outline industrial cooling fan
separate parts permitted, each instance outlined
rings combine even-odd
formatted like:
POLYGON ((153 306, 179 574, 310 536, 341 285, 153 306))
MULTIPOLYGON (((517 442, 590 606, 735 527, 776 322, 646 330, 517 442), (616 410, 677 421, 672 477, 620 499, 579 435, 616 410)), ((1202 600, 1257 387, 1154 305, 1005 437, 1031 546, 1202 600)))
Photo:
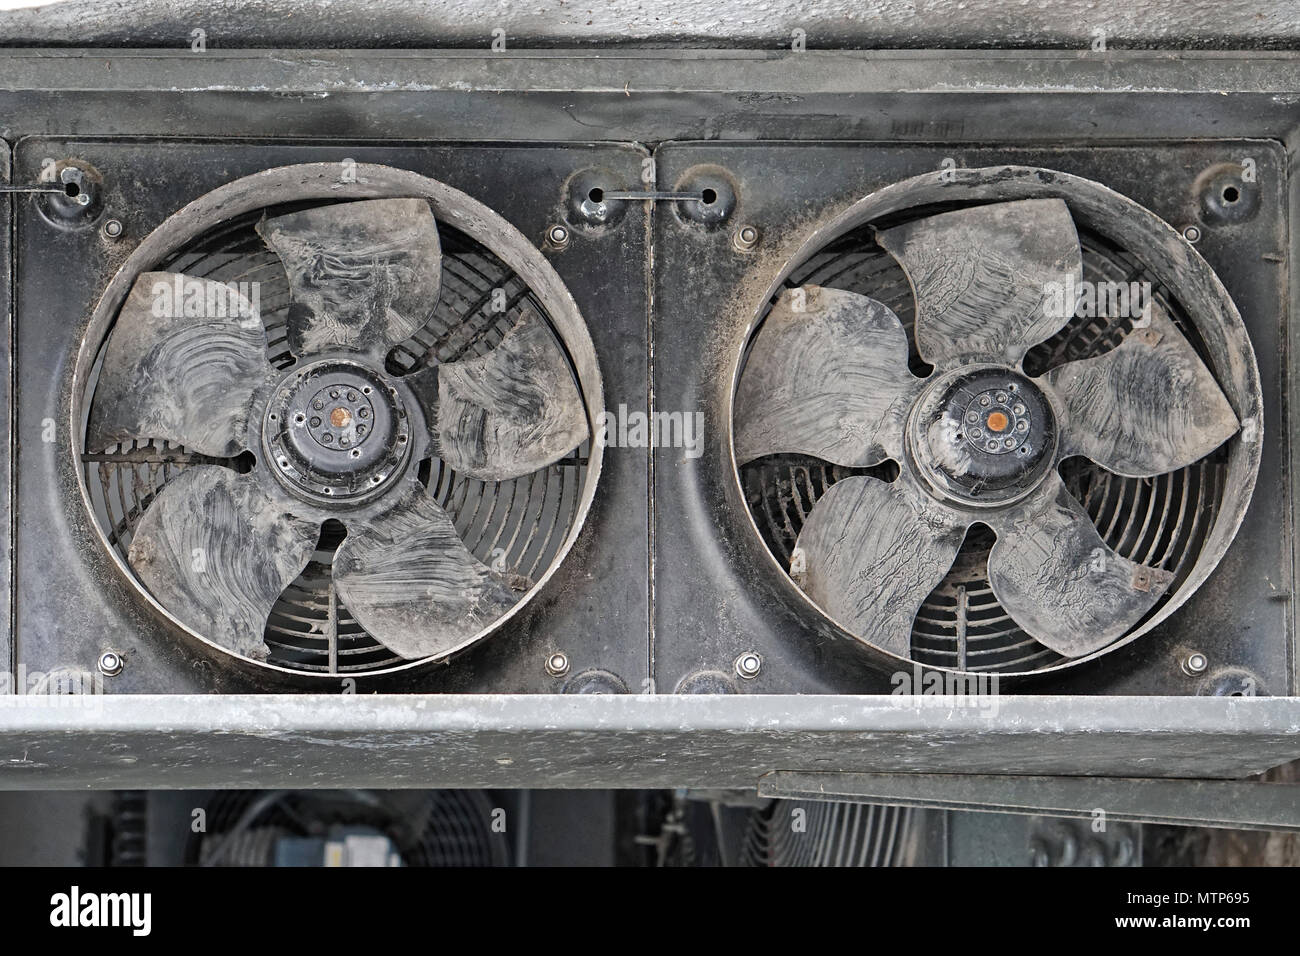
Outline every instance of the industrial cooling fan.
MULTIPOLYGON (((1085 287, 1084 256, 1071 207, 1060 197, 1007 198, 1016 192, 1059 190, 1074 177, 1016 170, 969 171, 970 182, 1001 184, 1002 196, 935 212, 936 201, 910 219, 898 211, 864 240, 902 266, 914 305, 914 367, 933 369, 924 379, 909 369, 909 332, 891 307, 865 294, 810 283, 782 289, 751 341, 734 400, 734 449, 738 467, 776 456, 799 455, 829 463, 840 479, 826 485, 796 531, 787 571, 806 596, 844 630, 897 657, 917 659, 912 643, 918 612, 950 574, 968 536, 993 534, 977 572, 1018 630, 1068 662, 1094 654, 1128 633, 1153 611, 1175 579, 1170 568, 1133 561, 1103 539, 1092 517, 1062 481, 1063 464, 1085 459, 1101 473, 1144 481, 1183 469, 1213 453, 1242 429, 1237 414, 1211 372, 1156 294, 1125 322, 1118 345, 1031 375, 1025 368, 1025 355, 1075 320, 1074 292, 1085 287)), ((1086 185, 1104 198, 1088 208, 1125 212, 1134 205, 1096 184, 1086 185)), ((1177 243, 1177 234, 1161 223, 1160 242, 1177 243)))
MULTIPOLYGON (((429 471, 478 484, 481 496, 555 464, 588 440, 588 413, 571 361, 535 290, 524 287, 509 268, 474 290, 445 288, 440 219, 476 222, 480 235, 519 251, 528 244, 501 219, 462 193, 405 172, 363 166, 360 182, 385 198, 348 198, 331 163, 271 171, 247 187, 226 187, 246 208, 240 269, 272 252, 280 264, 268 284, 284 287, 280 349, 268 345, 268 323, 248 284, 150 267, 135 275, 107 338, 86 420, 86 451, 181 447, 186 465, 143 496, 131 526, 126 560, 138 581, 179 623, 227 652, 266 662, 268 620, 287 588, 302 576, 327 538, 337 547, 324 570, 332 628, 342 607, 369 637, 403 660, 441 659, 475 641, 516 605, 535 583, 506 561, 476 557, 429 486, 429 471), (439 335, 418 339, 442 303, 439 335), (405 370, 392 360, 403 348, 420 360, 405 370), (440 360, 454 339, 460 358, 440 360), (317 183, 299 198, 292 189, 317 183)), ((474 247, 457 260, 486 270, 494 255, 448 225, 461 247, 474 247)), ((563 289, 552 273, 537 270, 539 281, 563 289)), ((538 257, 528 268, 550 270, 538 257)))

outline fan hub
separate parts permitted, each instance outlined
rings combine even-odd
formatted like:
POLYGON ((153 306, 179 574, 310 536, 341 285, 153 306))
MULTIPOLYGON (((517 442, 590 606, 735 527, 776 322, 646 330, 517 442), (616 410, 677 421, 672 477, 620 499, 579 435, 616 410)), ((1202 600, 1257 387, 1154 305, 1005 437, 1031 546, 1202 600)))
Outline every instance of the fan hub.
POLYGON ((907 432, 909 456, 928 488, 943 498, 963 505, 998 506, 1019 499, 1037 486, 1054 461, 1057 442, 1057 424, 1052 405, 1033 380, 1000 365, 966 367, 937 377, 924 391, 911 412, 907 432))
POLYGON ((352 504, 375 497, 399 477, 408 458, 411 444, 408 418, 400 394, 382 373, 359 361, 348 359, 321 360, 294 370, 277 385, 263 417, 263 445, 276 478, 291 492, 319 503, 344 502, 352 504))

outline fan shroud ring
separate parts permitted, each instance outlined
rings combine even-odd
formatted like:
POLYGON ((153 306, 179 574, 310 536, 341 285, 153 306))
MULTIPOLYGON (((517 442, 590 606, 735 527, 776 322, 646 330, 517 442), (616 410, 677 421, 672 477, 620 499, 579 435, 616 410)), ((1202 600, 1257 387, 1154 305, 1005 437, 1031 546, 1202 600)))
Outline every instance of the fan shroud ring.
MULTIPOLYGON (((793 606, 801 606, 867 651, 869 659, 885 670, 922 666, 956 673, 984 670, 1015 679, 1077 667, 1131 643, 1170 617, 1209 576, 1231 543, 1251 500, 1262 452, 1263 402, 1255 357, 1242 319, 1211 267, 1157 214, 1099 183, 1073 175, 1036 167, 1003 166, 925 174, 884 187, 828 218, 772 256, 778 266, 738 343, 726 400, 733 499, 741 503, 767 573, 793 606), (835 480, 862 473, 890 481, 898 474, 896 462, 852 470, 804 456, 772 456, 737 467, 734 440, 734 403, 748 348, 773 302, 784 289, 811 283, 870 295, 895 309, 908 330, 911 372, 923 379, 932 370, 917 354, 911 324, 912 293, 897 263, 870 238, 877 229, 971 205, 1057 197, 1067 203, 1085 248, 1085 278, 1108 279, 1108 268, 1135 267, 1168 299, 1174 319, 1215 375, 1244 430, 1197 465, 1153 480, 1126 479, 1096 468, 1074 468, 1081 459, 1068 459, 1060 469, 1072 494, 1083 502, 1105 540, 1145 554, 1164 551, 1161 560, 1178 561, 1174 584, 1153 610, 1124 636, 1095 652, 1069 660, 1041 646, 1009 620, 984 583, 978 598, 987 620, 970 622, 993 635, 982 661, 954 656, 937 622, 921 619, 939 607, 949 619, 958 594, 981 579, 967 545, 988 546, 986 526, 974 524, 952 570, 917 615, 909 658, 900 657, 871 644, 841 626, 797 586, 787 572, 790 545, 813 504, 835 480), (894 300, 872 288, 828 280, 825 275, 855 267, 830 261, 852 248, 860 266, 871 248, 901 279, 902 290, 890 285, 894 300), (1171 557, 1167 519, 1186 551, 1171 557), (1159 503, 1172 509, 1152 531, 1152 513, 1159 503)), ((1073 322, 1056 337, 1033 348, 1025 364, 1038 363, 1034 376, 1055 365, 1051 352, 1076 347, 1079 335, 1097 350, 1057 359, 1066 361, 1109 350, 1130 330, 1116 324, 1086 327, 1073 322)))
MULTIPOLYGON (((339 645, 329 651, 328 664, 305 611, 300 579, 282 596, 283 614, 273 642, 276 612, 268 629, 269 660, 249 659, 218 645, 168 611, 139 580, 127 562, 119 528, 106 525, 101 510, 110 493, 122 497, 126 518, 138 518, 161 486, 132 498, 121 486, 139 478, 137 461, 149 457, 148 472, 165 483, 184 469, 184 462, 226 465, 246 471, 248 454, 229 460, 205 460, 165 441, 132 444, 121 456, 128 463, 115 488, 96 487, 94 468, 104 457, 83 446, 98 363, 117 314, 137 277, 237 228, 249 233, 257 217, 270 208, 296 208, 365 199, 421 198, 454 245, 452 256, 463 270, 450 290, 460 302, 474 298, 482 281, 506 292, 508 305, 500 321, 519 315, 520 302, 540 313, 571 368, 589 422, 603 409, 603 386, 593 344, 574 298, 544 256, 506 219, 465 193, 412 171, 359 163, 355 181, 340 185, 338 163, 307 163, 268 169, 213 189, 175 212, 145 237, 117 270, 90 315, 74 365, 70 419, 80 461, 74 470, 90 525, 111 562, 154 613, 219 661, 257 673, 275 672, 292 678, 379 676, 429 665, 430 659, 402 659, 381 646, 347 615, 336 621, 339 645)), ((588 440, 559 462, 530 476, 490 483, 460 475, 438 459, 411 460, 409 469, 453 518, 461 536, 481 560, 520 559, 534 584, 511 608, 452 653, 474 645, 520 613, 544 587, 574 545, 591 507, 601 470, 603 448, 588 440)), ((424 328, 389 352, 386 372, 396 376, 413 370, 426 349, 445 362, 436 312, 424 328)), ((468 358, 494 347, 509 328, 499 324, 473 331, 456 344, 468 358)), ((268 330, 268 359, 278 368, 292 364, 282 327, 268 330)), ((339 544, 326 521, 320 546, 339 544)))

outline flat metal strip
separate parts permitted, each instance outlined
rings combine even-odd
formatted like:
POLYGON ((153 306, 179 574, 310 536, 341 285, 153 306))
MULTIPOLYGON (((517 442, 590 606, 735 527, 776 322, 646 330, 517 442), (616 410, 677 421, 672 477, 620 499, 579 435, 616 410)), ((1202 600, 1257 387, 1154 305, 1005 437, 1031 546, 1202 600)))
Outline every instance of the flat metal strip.
POLYGON ((935 698, 758 695, 311 695, 0 697, 0 789, 304 787, 433 787, 650 788, 672 786, 755 789, 770 772, 798 766, 868 773, 1096 774, 1109 776, 1242 777, 1300 757, 1300 700, 1258 698, 1114 698, 1024 697, 965 702, 935 698))

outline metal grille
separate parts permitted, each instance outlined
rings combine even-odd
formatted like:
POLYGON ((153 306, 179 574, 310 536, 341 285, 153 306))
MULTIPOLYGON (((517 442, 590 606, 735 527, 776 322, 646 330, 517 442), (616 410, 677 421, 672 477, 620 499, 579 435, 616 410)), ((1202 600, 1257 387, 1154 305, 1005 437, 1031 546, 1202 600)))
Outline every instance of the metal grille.
POLYGON ((775 800, 765 807, 751 812, 741 857, 741 865, 767 867, 886 867, 907 865, 909 847, 914 836, 915 812, 910 808, 830 801, 822 802, 775 800))
MULTIPOLYGON (((435 457, 414 464, 418 478, 450 516, 471 553, 494 568, 537 579, 552 565, 576 519, 580 494, 587 475, 589 441, 558 462, 529 476, 491 483, 459 475, 435 457)), ((390 352, 386 366, 397 376, 435 360, 445 363, 489 353, 518 321, 528 303, 543 317, 546 311, 520 278, 490 250, 440 221, 443 268, 440 298, 433 315, 420 331, 390 352)), ((327 522, 311 562, 280 598, 271 613, 265 635, 270 663, 312 673, 357 673, 401 665, 404 661, 376 641, 355 621, 332 587, 331 563, 345 531, 337 522, 327 522)), ((177 445, 151 439, 106 449, 86 449, 82 458, 94 513, 110 544, 126 561, 132 534, 145 510, 165 485, 191 464, 218 464, 246 473, 254 462, 251 453, 232 460, 194 454, 177 445)), ((282 265, 253 229, 257 215, 225 225, 158 267, 220 282, 257 282, 270 362, 282 370, 295 362, 286 342, 290 289, 282 265)), ((86 389, 92 395, 100 366, 97 361, 86 389)))
MULTIPOLYGON (((1148 617, 1154 615, 1180 588, 1193 567, 1222 502, 1226 469, 1225 448, 1188 467, 1153 479, 1119 477, 1080 457, 1062 462, 1061 473, 1067 488, 1084 506, 1106 543, 1126 558, 1174 572, 1174 581, 1148 617)), ((925 601, 913 625, 911 657, 920 663, 971 671, 1032 672, 1066 660, 1020 630, 995 598, 987 579, 987 555, 994 539, 990 528, 973 525, 951 570, 925 601)), ((873 468, 844 468, 807 456, 775 454, 741 467, 742 486, 752 515, 767 546, 785 568, 804 520, 829 486, 849 475, 864 474, 892 481, 898 468, 892 461, 873 468)), ((897 314, 909 336, 909 366, 916 375, 926 375, 930 370, 915 348, 915 302, 905 275, 895 260, 875 243, 869 231, 858 231, 825 248, 790 276, 787 287, 813 284, 859 293, 882 301, 897 314)), ((1135 256, 1080 228, 1085 280, 1095 282, 1151 282, 1152 294, 1212 370, 1213 365, 1194 328, 1170 291, 1162 287, 1135 256)), ((1102 315, 1076 318, 1052 338, 1027 354, 1023 370, 1033 377, 1066 362, 1102 354, 1118 345, 1132 329, 1128 318, 1102 315)))
POLYGON ((364 826, 392 837, 404 866, 429 867, 508 866, 511 852, 506 834, 492 830, 493 802, 484 790, 436 790, 394 797, 373 791, 234 791, 219 792, 206 805, 206 833, 192 835, 185 852, 189 864, 263 867, 273 865, 275 844, 284 837, 319 835, 333 827, 364 826))

